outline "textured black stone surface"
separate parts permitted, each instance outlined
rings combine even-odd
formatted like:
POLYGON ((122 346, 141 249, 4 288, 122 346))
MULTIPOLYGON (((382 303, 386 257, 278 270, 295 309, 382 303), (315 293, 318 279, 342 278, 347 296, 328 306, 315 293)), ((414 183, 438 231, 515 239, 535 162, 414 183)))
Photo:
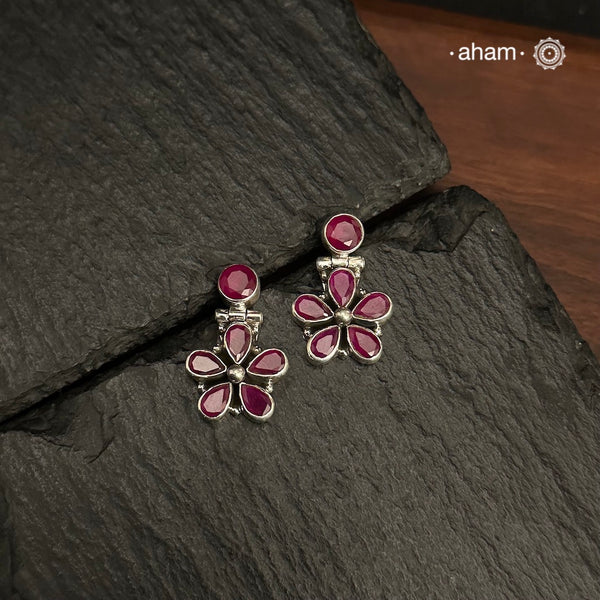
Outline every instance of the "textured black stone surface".
POLYGON ((357 23, 352 5, 344 0, 265 0, 173 2, 26 2, 10 2, 0 24, 4 132, 2 138, 3 175, 0 208, 0 333, 0 420, 35 402, 197 313, 212 296, 212 276, 229 262, 248 262, 264 275, 302 255, 316 244, 313 223, 345 205, 365 219, 395 204, 445 174, 449 167, 446 153, 425 114, 357 23))
POLYGON ((271 598, 566 599, 600 597, 600 450, 598 393, 600 366, 500 214, 490 203, 466 188, 459 187, 385 220, 368 238, 364 287, 390 293, 396 312, 384 329, 384 358, 371 367, 340 359, 320 369, 307 364, 301 332, 289 315, 289 304, 300 291, 314 290, 318 284, 313 265, 287 275, 265 291, 257 307, 264 311, 263 345, 275 344, 289 353, 291 369, 275 389, 276 412, 265 426, 232 416, 217 424, 203 422, 197 413, 194 384, 185 374, 183 362, 188 350, 213 344, 215 330, 208 321, 163 340, 76 389, 4 423, 0 443, 1 597, 26 599, 195 598, 271 598))

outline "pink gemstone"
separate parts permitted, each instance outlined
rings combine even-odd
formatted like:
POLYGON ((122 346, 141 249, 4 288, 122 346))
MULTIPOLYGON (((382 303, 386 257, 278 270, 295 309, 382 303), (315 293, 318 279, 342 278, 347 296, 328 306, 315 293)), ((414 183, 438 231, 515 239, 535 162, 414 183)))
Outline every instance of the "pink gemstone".
POLYGON ((245 265, 240 264, 236 264, 225 268, 219 276, 218 285, 220 292, 228 299, 234 301, 242 301, 254 294, 258 287, 258 278, 254 270, 245 265))
POLYGON ((275 349, 269 349, 262 352, 254 358, 248 367, 247 372, 254 375, 274 377, 283 371, 287 362, 285 355, 281 350, 275 349))
POLYGON ((198 350, 190 354, 187 359, 187 369, 194 375, 200 377, 208 377, 217 375, 225 372, 226 368, 222 361, 214 354, 208 351, 198 350))
POLYGON ((348 328, 348 340, 351 350, 360 357, 367 360, 375 359, 381 353, 381 341, 371 330, 351 324, 348 328))
POLYGON ((230 383, 224 383, 215 386, 206 391, 200 398, 198 405, 198 407, 202 414, 208 418, 214 419, 223 415, 227 409, 232 395, 232 387, 230 383))
POLYGON ((299 317, 307 321, 318 321, 327 319, 332 317, 333 313, 329 307, 321 299, 314 295, 310 294, 302 294, 294 301, 294 310, 299 317))
POLYGON ((252 336, 250 328, 245 323, 235 323, 228 328, 225 334, 225 345, 228 352, 234 362, 239 364, 246 356, 250 348, 252 336))
POLYGON ((321 360, 327 360, 334 357, 339 344, 340 332, 339 326, 335 325, 324 329, 318 332, 311 337, 308 343, 309 347, 309 353, 321 360))
POLYGON ((274 407, 272 398, 269 394, 260 388, 251 384, 241 383, 240 386, 240 393, 241 401, 246 412, 247 412, 252 416, 259 419, 265 419, 269 417, 274 407))
POLYGON ((387 315, 391 308, 391 300, 386 294, 378 292, 372 292, 363 297, 356 306, 353 311, 353 315, 358 318, 369 320, 377 320, 387 315))
POLYGON ((329 291, 336 304, 340 307, 346 307, 351 301, 354 295, 356 288, 356 281, 353 272, 345 268, 340 268, 333 271, 330 276, 328 282, 329 291))
POLYGON ((355 216, 344 214, 333 216, 325 226, 325 237, 330 246, 335 250, 339 252, 348 253, 357 249, 363 241, 364 235, 363 229, 359 220, 355 216))

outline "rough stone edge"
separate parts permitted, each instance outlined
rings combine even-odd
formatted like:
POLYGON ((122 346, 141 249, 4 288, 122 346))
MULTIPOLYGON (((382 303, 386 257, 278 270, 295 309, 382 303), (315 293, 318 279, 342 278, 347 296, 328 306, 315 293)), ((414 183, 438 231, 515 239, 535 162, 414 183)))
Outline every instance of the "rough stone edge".
MULTIPOLYGON (((439 150, 439 154, 430 171, 431 179, 423 182, 419 176, 408 177, 400 173, 402 165, 398 165, 400 174, 390 182, 383 182, 365 190, 364 198, 368 209, 363 212, 363 218, 372 218, 382 211, 402 202, 428 185, 435 183, 450 171, 450 163, 446 148, 435 131, 424 110, 401 80, 391 63, 361 23, 353 4, 347 0, 341 0, 340 4, 345 13, 351 39, 365 59, 375 65, 384 89, 392 95, 399 98, 414 124, 425 129, 439 150), (408 109, 414 108, 416 113, 408 109)), ((162 318, 151 321, 141 327, 128 331, 127 335, 123 335, 120 344, 120 351, 114 354, 109 351, 109 342, 89 352, 82 361, 66 369, 53 373, 43 384, 34 386, 6 402, 0 403, 0 423, 14 416, 50 396, 103 369, 106 365, 116 361, 155 339, 168 334, 170 330, 181 326, 206 310, 210 303, 209 296, 200 295, 195 302, 193 298, 181 302, 162 318)), ((307 247, 290 254, 288 262, 294 262, 311 249, 307 247)), ((275 264, 271 270, 259 273, 260 278, 267 277, 285 264, 275 264)))
MULTIPOLYGON (((538 266, 523 246, 502 212, 495 204, 467 186, 457 186, 427 196, 408 210, 382 222, 368 234, 365 247, 382 244, 397 246, 409 252, 453 252, 480 218, 490 216, 511 236, 521 268, 531 281, 531 288, 538 293, 532 298, 532 309, 542 313, 545 319, 551 319, 563 336, 577 339, 573 349, 574 367, 588 391, 588 399, 600 409, 600 363, 581 335, 553 290, 545 280, 538 266), (455 226, 444 239, 440 234, 442 220, 446 232, 449 217, 455 226), (398 224, 413 224, 408 236, 398 232, 398 224), (436 209, 432 219, 432 209, 436 209)), ((61 405, 73 397, 86 392, 130 367, 139 364, 150 365, 164 362, 177 364, 181 362, 176 355, 186 337, 213 324, 212 314, 208 310, 192 322, 138 348, 125 357, 110 363, 106 369, 101 369, 92 377, 56 392, 43 401, 32 406, 0 424, 0 433, 19 430, 33 435, 57 433, 65 425, 64 421, 57 425, 51 421, 61 412, 61 405)), ((312 257, 290 273, 270 282, 264 289, 275 289, 288 293, 300 293, 299 289, 315 276, 312 257)))
MULTIPOLYGON (((406 213, 399 214, 393 221, 385 221, 370 236, 368 246, 378 244, 395 244, 410 252, 452 252, 457 248, 473 226, 480 218, 491 215, 506 231, 512 238, 521 267, 531 280, 531 286, 539 291, 538 299, 544 299, 554 323, 564 335, 580 338, 575 349, 579 357, 574 367, 588 391, 588 400, 596 410, 600 410, 600 364, 586 342, 582 340, 574 324, 552 289, 547 283, 534 260, 523 246, 498 207, 490 201, 467 186, 458 186, 426 197, 406 213), (425 236, 413 235, 403 236, 394 230, 399 223, 412 222, 416 227, 429 219, 428 210, 437 198, 442 205, 438 215, 444 218, 453 215, 458 226, 454 231, 453 243, 434 244, 428 243, 426 230, 421 229, 425 236), (456 201, 458 195, 463 197, 460 203, 456 201)), ((21 431, 31 435, 54 435, 56 427, 60 430, 71 416, 67 410, 56 425, 52 420, 61 410, 60 405, 75 395, 83 393, 106 379, 118 375, 127 365, 112 370, 86 389, 74 389, 64 394, 58 393, 56 403, 40 404, 0 425, 0 434, 9 431, 21 431)), ((3 491, 3 484, 0 478, 0 566, 0 594, 18 600, 18 596, 10 595, 13 591, 13 571, 12 566, 13 544, 9 505, 3 491)), ((293 272, 282 286, 275 282, 270 287, 285 289, 294 282, 294 276, 301 275, 313 266, 308 264, 293 272)), ((167 359, 159 353, 146 363, 153 364, 162 362, 167 359)), ((429 220, 435 231, 436 225, 435 219, 429 220)), ((414 227, 410 233, 415 233, 414 227)))

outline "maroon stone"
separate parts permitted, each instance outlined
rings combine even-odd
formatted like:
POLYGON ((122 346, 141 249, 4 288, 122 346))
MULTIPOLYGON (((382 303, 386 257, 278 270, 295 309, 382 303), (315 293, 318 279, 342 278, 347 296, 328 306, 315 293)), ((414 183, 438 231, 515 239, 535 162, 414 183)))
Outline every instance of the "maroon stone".
POLYGON ((336 304, 340 307, 347 307, 354 296, 356 288, 356 282, 354 274, 351 270, 344 268, 340 268, 333 271, 329 277, 328 284, 329 292, 336 304))
POLYGON ((325 226, 325 237, 330 246, 336 251, 344 253, 349 253, 357 249, 363 241, 364 235, 363 229, 359 220, 355 216, 344 214, 333 216, 325 226))
POLYGON ((242 383, 240 385, 240 395, 242 404, 244 408, 250 415, 260 419, 267 418, 273 409, 273 401, 270 395, 259 387, 250 384, 242 383))
POLYGON ((200 377, 206 377, 215 376, 225 372, 226 368, 222 361, 212 352, 202 350, 198 350, 191 353, 187 359, 187 369, 194 375, 200 377))
POLYGON ((363 297, 356 306, 353 311, 353 315, 358 318, 368 320, 376 320, 385 316, 389 313, 392 304, 390 299, 386 294, 378 292, 372 292, 363 297))
POLYGON ((269 349, 262 352, 254 358, 248 367, 247 372, 254 375, 274 377, 283 371, 287 362, 285 355, 280 349, 269 349))
POLYGON ((308 342, 310 353, 315 357, 322 360, 333 358, 339 345, 340 331, 339 327, 337 325, 326 328, 312 336, 308 342))
POLYGON ((214 419, 220 417, 227 410, 231 397, 232 391, 232 387, 230 383, 224 383, 215 386, 203 393, 198 402, 198 407, 201 413, 208 418, 214 419))
POLYGON ((218 284, 219 289, 223 296, 229 300, 234 301, 243 301, 252 295, 258 289, 258 278, 254 270, 245 265, 239 264, 234 264, 223 270, 219 277, 218 284))
POLYGON ((332 317, 333 313, 330 308, 321 299, 314 295, 310 294, 302 294, 294 301, 294 309, 298 316, 307 321, 321 321, 332 317))
POLYGON ((381 341, 371 330, 355 325, 350 325, 348 328, 348 342, 351 348, 358 356, 368 360, 377 357, 381 351, 381 341))
POLYGON ((252 336, 250 328, 245 323, 235 323, 228 328, 225 334, 225 344, 227 351, 234 362, 238 364, 241 363, 246 356, 250 348, 252 336))

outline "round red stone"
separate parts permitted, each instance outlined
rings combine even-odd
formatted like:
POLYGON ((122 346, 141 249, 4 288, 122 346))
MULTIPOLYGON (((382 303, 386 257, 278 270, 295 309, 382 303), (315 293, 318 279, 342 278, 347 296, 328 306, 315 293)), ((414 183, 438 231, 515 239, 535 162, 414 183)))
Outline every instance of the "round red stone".
POLYGON ((287 361, 283 351, 276 349, 269 349, 262 352, 252 360, 247 369, 248 373, 261 376, 276 376, 284 370, 287 361))
POLYGON ((239 364, 246 356, 250 348, 252 336, 250 328, 245 323, 235 323, 228 328, 225 334, 225 345, 228 352, 234 362, 239 364))
POLYGON ((353 325, 348 327, 348 341, 351 348, 356 354, 365 359, 374 359, 381 351, 381 341, 373 332, 366 328, 353 325))
POLYGON ((315 357, 322 360, 333 356, 339 345, 340 330, 338 326, 331 326, 313 335, 309 342, 310 353, 315 357))
POLYGON ((337 252, 346 253, 352 252, 358 248, 362 242, 364 237, 364 233, 363 228, 360 222, 356 217, 346 214, 341 214, 333 217, 327 222, 324 232, 324 236, 329 245, 337 252))
POLYGON ((252 416, 261 419, 267 418, 273 409, 273 401, 269 394, 260 388, 253 385, 242 383, 240 386, 240 393, 241 401, 245 410, 252 416))
POLYGON ((232 389, 230 383, 224 383, 215 386, 206 391, 199 399, 198 407, 201 413, 205 416, 212 419, 217 418, 225 412, 229 404, 232 389))
POLYGON ((369 320, 376 320, 385 316, 389 313, 392 304, 390 299, 386 294, 378 292, 373 292, 368 294, 361 299, 353 310, 353 314, 355 317, 369 320))
POLYGON ((233 301, 244 301, 255 293, 258 287, 258 278, 254 270, 245 265, 240 264, 236 264, 230 266, 223 270, 219 277, 218 284, 219 290, 226 299, 233 301))
POLYGON ((194 375, 201 377, 205 377, 214 376, 225 372, 226 368, 225 366, 219 358, 211 352, 202 350, 191 352, 187 359, 187 366, 189 371, 194 375))
POLYGON ((340 268, 333 271, 330 276, 328 282, 328 286, 330 294, 335 302, 340 307, 346 307, 351 301, 354 295, 356 288, 356 282, 354 274, 351 270, 344 268, 340 268))
POLYGON ((294 310, 298 316, 307 321, 320 321, 332 317, 333 313, 329 307, 321 299, 314 295, 310 294, 302 294, 294 301, 294 310))

